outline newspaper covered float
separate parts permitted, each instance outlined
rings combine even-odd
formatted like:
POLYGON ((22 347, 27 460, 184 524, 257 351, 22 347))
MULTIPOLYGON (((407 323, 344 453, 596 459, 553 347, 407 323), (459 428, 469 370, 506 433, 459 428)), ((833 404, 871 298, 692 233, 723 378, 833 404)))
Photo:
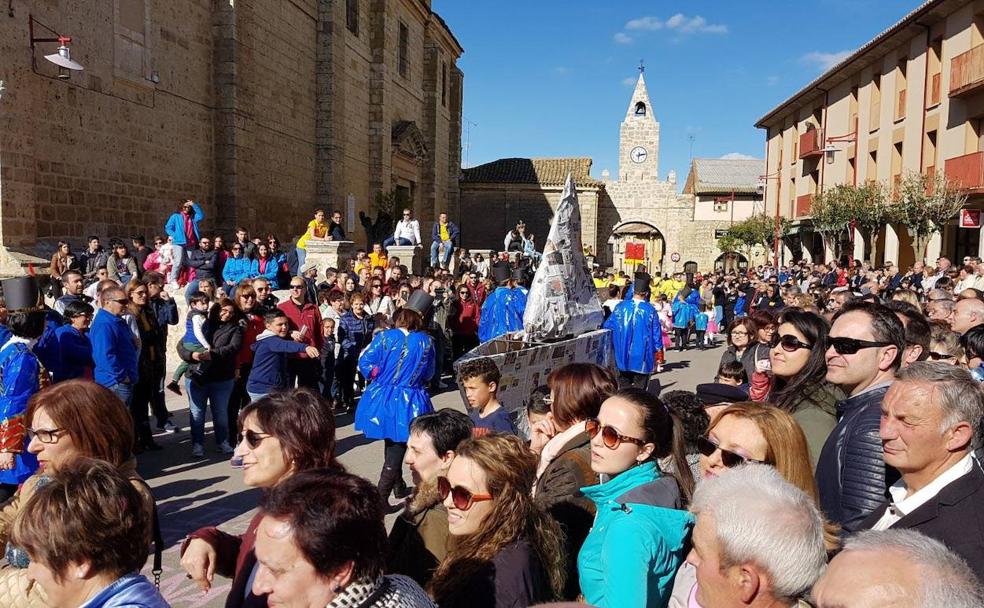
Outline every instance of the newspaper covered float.
POLYGON ((581 217, 574 180, 569 174, 544 247, 543 256, 530 288, 523 320, 524 330, 511 336, 506 334, 483 343, 461 357, 454 365, 456 370, 462 362, 483 357, 490 357, 501 371, 501 378, 497 395, 500 402, 516 421, 521 431, 526 432, 526 407, 531 391, 546 382, 546 378, 553 369, 575 362, 593 363, 614 369, 614 355, 610 330, 599 329, 603 319, 603 311, 584 256, 581 238, 581 217))

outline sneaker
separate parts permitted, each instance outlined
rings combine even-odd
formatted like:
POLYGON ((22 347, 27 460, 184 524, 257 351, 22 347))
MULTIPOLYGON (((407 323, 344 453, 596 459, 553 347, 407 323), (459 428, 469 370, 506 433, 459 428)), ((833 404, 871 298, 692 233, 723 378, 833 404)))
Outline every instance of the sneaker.
POLYGON ((204 457, 204 450, 203 445, 199 444, 193 444, 192 449, 192 456, 197 458, 204 457))
POLYGON ((182 429, 169 420, 164 424, 164 425, 162 430, 168 433, 176 433, 181 431, 182 429))
POLYGON ((166 389, 178 395, 182 395, 182 393, 179 384, 173 380, 166 385, 166 389))
POLYGON ((223 441, 218 447, 217 449, 219 453, 227 455, 232 454, 235 452, 234 448, 227 441, 223 441))

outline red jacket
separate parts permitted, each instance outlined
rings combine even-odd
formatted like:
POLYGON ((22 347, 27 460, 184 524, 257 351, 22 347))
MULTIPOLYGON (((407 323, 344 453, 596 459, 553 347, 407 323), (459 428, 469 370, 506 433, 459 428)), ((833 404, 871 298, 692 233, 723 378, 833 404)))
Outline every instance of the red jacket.
POLYGON ((240 369, 247 364, 252 364, 253 359, 255 352, 250 346, 256 342, 257 337, 265 328, 263 316, 250 313, 246 315, 246 325, 241 348, 237 356, 236 363, 236 369, 240 369))
MULTIPOLYGON (((288 299, 277 306, 287 315, 290 322, 290 332, 297 331, 306 328, 306 333, 302 342, 321 350, 324 340, 321 329, 322 319, 318 307, 306 301, 303 306, 299 306, 290 299, 288 299)), ((299 357, 307 357, 303 352, 299 357)))
POLYGON ((473 298, 466 301, 457 301, 453 310, 453 314, 448 317, 448 324, 450 328, 455 335, 477 335, 480 318, 481 306, 473 298))
POLYGON ((189 535, 182 544, 179 555, 183 555, 191 539, 197 538, 207 541, 216 551, 217 555, 214 573, 233 579, 232 586, 225 604, 227 608, 259 608, 267 606, 265 596, 255 596, 251 594, 246 598, 246 585, 256 562, 254 547, 257 527, 262 519, 262 514, 257 514, 252 519, 245 533, 241 536, 230 535, 214 527, 201 528, 189 535))

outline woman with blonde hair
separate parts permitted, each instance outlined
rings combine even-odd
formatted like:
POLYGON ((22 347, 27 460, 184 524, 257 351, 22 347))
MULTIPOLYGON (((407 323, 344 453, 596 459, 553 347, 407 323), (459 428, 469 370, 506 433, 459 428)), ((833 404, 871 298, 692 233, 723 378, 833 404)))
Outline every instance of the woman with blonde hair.
MULTIPOLYGON (((796 420, 786 411, 765 403, 751 402, 738 402, 724 409, 711 423, 706 435, 697 439, 700 476, 705 479, 728 473, 729 469, 748 463, 764 464, 771 466, 788 481, 818 502, 818 491, 810 461, 806 437, 796 420)), ((685 564, 677 573, 669 606, 675 608, 699 606, 696 601, 696 573, 692 566, 685 564)), ((828 522, 825 526, 825 543, 829 553, 839 549, 838 528, 828 522)))
POLYGON ((445 476, 438 477, 438 490, 448 511, 449 534, 453 537, 451 549, 435 571, 429 588, 441 608, 509 606, 526 606, 553 600, 559 596, 564 587, 565 569, 562 534, 557 523, 533 502, 531 493, 536 471, 537 458, 518 437, 511 435, 492 434, 462 441, 445 476))

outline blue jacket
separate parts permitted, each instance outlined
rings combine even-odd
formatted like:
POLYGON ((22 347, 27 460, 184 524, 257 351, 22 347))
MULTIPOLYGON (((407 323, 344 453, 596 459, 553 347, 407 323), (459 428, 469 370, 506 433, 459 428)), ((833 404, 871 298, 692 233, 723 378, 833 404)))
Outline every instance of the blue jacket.
POLYGON ((158 324, 163 328, 169 325, 176 325, 178 322, 178 312, 176 304, 173 298, 165 299, 159 297, 148 300, 149 305, 154 312, 157 318, 158 324))
POLYGON ((580 587, 587 603, 600 608, 645 607, 661 608, 667 605, 675 576, 686 555, 687 541, 693 525, 692 515, 679 508, 683 505, 675 478, 662 476, 654 462, 648 462, 625 471, 605 483, 580 489, 582 493, 597 504, 597 513, 593 526, 582 546, 578 558, 580 587))
POLYGON ((695 329, 698 331, 706 331, 708 325, 709 319, 709 315, 705 312, 698 312, 695 317, 695 329))
POLYGON ((611 330, 617 368, 621 371, 651 374, 655 368, 655 353, 663 348, 662 331, 658 314, 654 306, 648 302, 634 299, 633 300, 620 302, 609 317, 603 324, 603 328, 611 330))
MULTIPOLYGON (((173 239, 173 244, 183 246, 187 244, 185 232, 185 215, 181 212, 175 212, 169 218, 166 223, 165 228, 166 233, 173 239)), ((204 220, 204 214, 201 208, 197 203, 193 203, 192 225, 196 240, 200 239, 198 225, 203 218, 204 220)))
POLYGON ((846 533, 854 532, 865 518, 884 502, 887 488, 898 479, 898 472, 884 464, 883 448, 879 432, 882 400, 889 387, 885 385, 837 402, 838 423, 828 437, 822 449, 816 468, 816 477, 821 509, 830 521, 840 525, 846 533))
POLYGON ((248 392, 263 394, 287 388, 287 363, 289 354, 300 353, 305 351, 307 345, 302 343, 280 337, 266 330, 257 336, 257 340, 251 347, 254 352, 253 365, 248 378, 246 388, 248 392))
POLYGON ((242 255, 239 257, 229 257, 224 264, 222 273, 222 277, 225 282, 230 282, 237 284, 242 280, 256 276, 251 274, 252 265, 256 262, 242 255))
POLYGON ((340 357, 344 359, 354 359, 358 357, 360 352, 372 339, 372 332, 374 328, 374 318, 366 312, 360 321, 352 312, 348 311, 339 318, 337 326, 337 336, 340 347, 340 357))
POLYGON ((519 292, 507 287, 497 287, 486 299, 481 309, 478 334, 481 342, 485 342, 508 332, 514 332, 523 329, 523 315, 525 308, 525 300, 519 292))
POLYGON ((33 354, 27 343, 19 340, 0 345, 0 445, 10 449, 22 449, 15 456, 14 469, 0 471, 0 483, 15 485, 20 484, 37 470, 38 464, 36 457, 27 450, 30 441, 27 435, 25 416, 28 402, 32 396, 40 390, 40 366, 38 358, 33 354))
MULTIPOLYGON (((32 351, 44 367, 49 370, 53 369, 59 365, 60 356, 58 352, 58 346, 55 337, 55 331, 65 323, 63 317, 53 309, 46 309, 45 326, 42 334, 32 349, 32 351)), ((6 339, 0 345, 6 343, 6 339)))
POLYGON ((128 325, 123 319, 105 311, 99 311, 95 316, 89 331, 89 338, 95 363, 94 379, 96 383, 108 388, 122 382, 128 382, 135 384, 138 380, 138 361, 139 353, 128 325))
POLYGON ((123 576, 104 588, 95 596, 78 608, 170 608, 170 606, 150 581, 142 575, 134 573, 123 576))
MULTIPOLYGON (((457 244, 460 232, 459 228, 453 222, 449 221, 447 225, 450 240, 453 244, 457 244)), ((432 241, 436 242, 440 242, 440 226, 439 222, 435 222, 432 228, 432 241)))
POLYGON ((56 330, 55 337, 60 355, 59 364, 52 370, 53 382, 57 382, 84 377, 86 372, 92 370, 95 364, 92 355, 92 346, 87 336, 70 325, 65 325, 56 330))
POLYGON ((674 328, 687 328, 694 319, 697 313, 697 307, 686 301, 675 298, 671 306, 673 317, 673 324, 674 328))
POLYGON ((394 328, 377 333, 359 360, 359 371, 370 381, 360 400, 355 419, 355 429, 363 432, 370 439, 389 439, 400 442, 406 442, 409 435, 409 424, 418 416, 433 411, 433 406, 426 388, 434 373, 435 365, 435 351, 432 339, 424 330, 404 334, 404 330, 394 328))
POLYGON ((267 260, 265 268, 263 272, 260 271, 260 262, 258 258, 252 260, 249 272, 249 277, 254 278, 261 277, 265 278, 270 282, 271 290, 275 290, 279 289, 278 274, 280 267, 283 262, 282 254, 272 257, 267 260))

